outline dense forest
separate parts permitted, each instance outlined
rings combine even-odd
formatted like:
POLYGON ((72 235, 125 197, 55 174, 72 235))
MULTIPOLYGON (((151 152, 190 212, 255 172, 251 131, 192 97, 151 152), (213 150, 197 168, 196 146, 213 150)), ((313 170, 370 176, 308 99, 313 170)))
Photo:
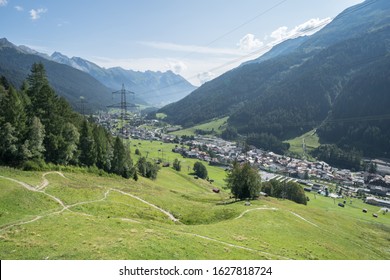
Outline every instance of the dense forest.
POLYGON ((388 1, 378 0, 355 6, 342 13, 328 25, 315 34, 300 41, 291 40, 288 44, 295 44, 292 51, 274 49, 265 55, 267 59, 260 58, 226 73, 203 85, 181 101, 164 107, 159 111, 168 115, 166 121, 188 126, 208 121, 214 118, 229 116, 227 130, 221 135, 226 139, 231 139, 240 135, 248 138, 248 143, 261 148, 282 152, 287 150, 282 141, 297 137, 316 128, 322 144, 333 144, 344 153, 355 149, 360 156, 377 157, 389 157, 390 122, 390 101, 388 91, 390 87, 390 62, 389 49, 390 19, 389 15, 390 5, 388 1))
POLYGON ((0 39, 0 76, 4 76, 14 87, 20 88, 25 80, 27 75, 29 75, 31 66, 35 63, 41 63, 45 66, 46 75, 51 87, 55 90, 56 94, 66 99, 74 109, 80 107, 80 97, 83 96, 87 102, 86 107, 89 112, 99 109, 107 108, 106 105, 116 103, 118 99, 112 100, 112 90, 104 86, 99 82, 88 74, 66 65, 61 64, 45 59, 40 56, 23 52, 17 47, 12 44, 5 39, 0 39))
POLYGON ((360 71, 356 78, 348 83, 339 97, 329 117, 317 131, 323 142, 328 143, 336 143, 339 147, 354 148, 359 150, 365 155, 376 157, 390 158, 390 96, 389 92, 390 86, 390 56, 385 56, 380 62, 371 64, 360 71))
POLYGON ((22 168, 28 170, 37 170, 44 169, 47 164, 82 166, 117 174, 127 178, 135 177, 136 171, 127 147, 123 143, 121 139, 112 137, 105 129, 73 111, 65 99, 58 96, 50 85, 46 76, 44 65, 40 63, 34 63, 31 68, 31 72, 23 83, 20 90, 15 89, 3 76, 0 82, 0 164, 22 168))

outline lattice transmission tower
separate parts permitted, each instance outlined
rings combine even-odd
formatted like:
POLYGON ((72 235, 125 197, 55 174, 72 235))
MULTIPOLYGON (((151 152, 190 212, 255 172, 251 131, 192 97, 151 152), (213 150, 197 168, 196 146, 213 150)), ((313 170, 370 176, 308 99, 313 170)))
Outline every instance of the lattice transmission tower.
POLYGON ((121 96, 121 102, 119 103, 107 106, 109 108, 119 108, 120 110, 120 123, 121 127, 120 132, 121 136, 125 138, 128 138, 128 132, 125 127, 128 120, 129 120, 129 116, 127 110, 129 108, 135 108, 139 107, 136 104, 127 102, 126 94, 130 94, 135 95, 135 93, 131 91, 125 89, 125 87, 123 83, 122 85, 122 89, 114 92, 112 92, 113 97, 118 94, 121 96))
POLYGON ((86 115, 86 108, 85 104, 89 102, 86 101, 84 96, 80 96, 79 102, 78 102, 80 106, 79 109, 80 109, 80 113, 84 116, 86 115))

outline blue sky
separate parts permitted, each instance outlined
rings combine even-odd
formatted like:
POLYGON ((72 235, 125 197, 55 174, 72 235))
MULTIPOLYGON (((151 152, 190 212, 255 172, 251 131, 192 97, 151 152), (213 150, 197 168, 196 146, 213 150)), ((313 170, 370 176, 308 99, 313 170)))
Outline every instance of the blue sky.
POLYGON ((196 85, 215 77, 247 60, 256 58, 269 49, 272 45, 285 39, 304 34, 307 29, 312 30, 313 26, 323 26, 347 7, 363 2, 362 0, 183 0, 77 0, 56 1, 50 0, 0 0, 0 38, 5 37, 15 44, 28 46, 38 51, 49 54, 58 51, 70 57, 75 56, 87 59, 103 67, 121 66, 126 69, 144 71, 148 70, 161 71, 171 70, 183 76, 196 85))

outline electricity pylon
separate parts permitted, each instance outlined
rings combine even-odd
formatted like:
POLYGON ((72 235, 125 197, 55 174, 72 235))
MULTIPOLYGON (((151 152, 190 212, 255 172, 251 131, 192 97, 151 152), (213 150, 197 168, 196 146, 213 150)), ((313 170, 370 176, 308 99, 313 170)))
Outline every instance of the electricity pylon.
POLYGON ((84 96, 80 96, 80 101, 79 99, 80 107, 81 107, 80 110, 82 115, 85 116, 85 104, 88 103, 85 99, 84 96))
POLYGON ((121 128, 121 136, 125 138, 127 138, 127 131, 125 131, 125 124, 128 119, 127 109, 130 108, 138 107, 138 106, 132 103, 128 103, 126 99, 126 95, 129 94, 135 95, 135 93, 131 91, 125 89, 124 84, 122 84, 122 89, 114 92, 112 92, 112 95, 120 94, 121 98, 121 102, 119 103, 107 106, 109 108, 120 108, 120 112, 121 128))

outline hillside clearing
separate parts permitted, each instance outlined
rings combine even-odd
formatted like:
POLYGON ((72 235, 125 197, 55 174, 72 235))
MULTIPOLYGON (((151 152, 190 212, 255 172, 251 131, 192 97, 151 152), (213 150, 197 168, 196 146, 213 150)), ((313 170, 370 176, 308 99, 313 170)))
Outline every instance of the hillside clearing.
POLYGON ((0 168, 0 253, 1 259, 232 259, 390 259, 388 236, 390 229, 390 215, 381 215, 374 219, 370 213, 377 213, 382 209, 356 200, 342 209, 336 205, 339 201, 308 193, 310 201, 306 207, 286 200, 268 198, 252 201, 250 207, 243 202, 219 205, 221 201, 228 201, 229 193, 222 188, 219 194, 212 193, 212 184, 202 180, 195 180, 185 171, 177 172, 170 168, 162 168, 155 182, 141 177, 137 182, 114 176, 108 177, 73 172, 49 173, 15 171, 11 179, 12 173, 8 168, 0 168), (369 213, 362 213, 361 208, 367 208, 369 213))

